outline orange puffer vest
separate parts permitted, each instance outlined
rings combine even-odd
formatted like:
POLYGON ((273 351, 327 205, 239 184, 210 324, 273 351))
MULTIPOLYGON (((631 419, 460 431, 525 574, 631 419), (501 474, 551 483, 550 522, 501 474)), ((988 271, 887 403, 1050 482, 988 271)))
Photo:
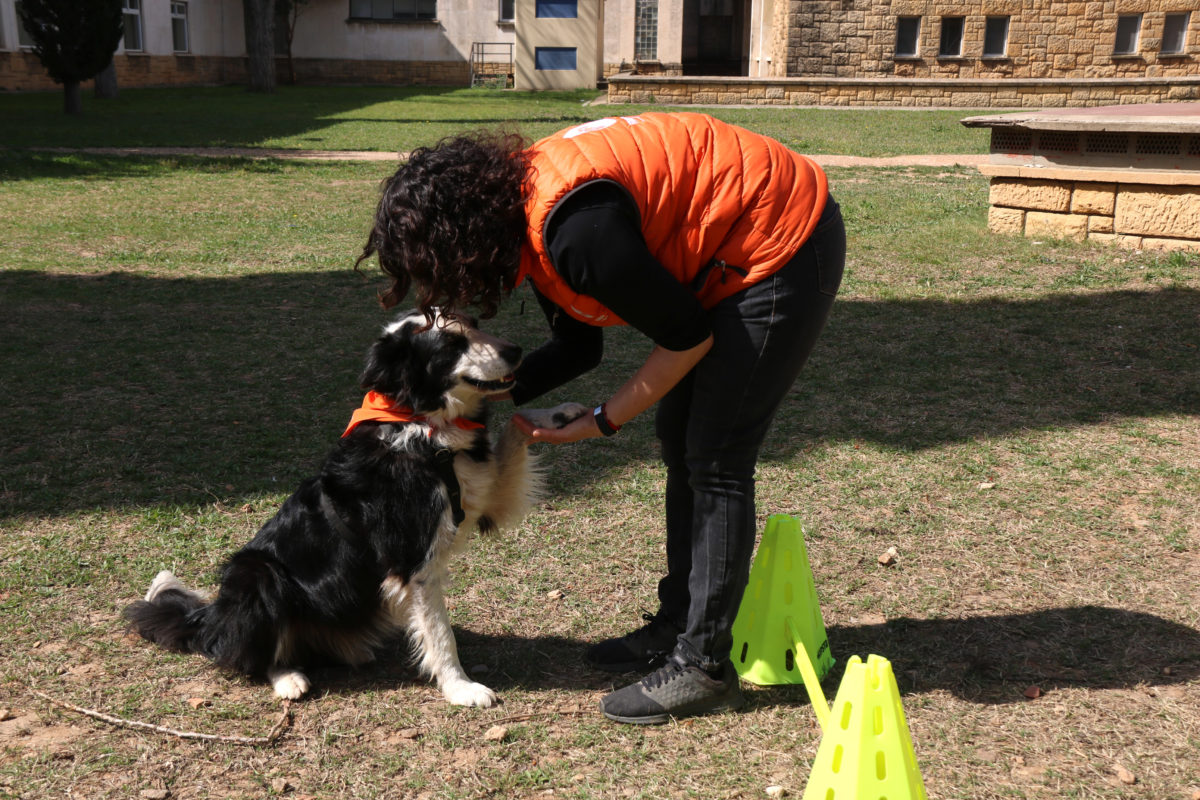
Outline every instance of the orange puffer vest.
POLYGON ((625 323, 593 298, 575 293, 554 270, 545 243, 546 224, 557 205, 577 187, 592 180, 612 180, 628 190, 640 213, 642 233, 652 255, 683 284, 690 286, 705 309, 773 273, 791 258, 811 234, 829 196, 825 175, 815 162, 766 137, 697 113, 647 113, 628 117, 600 119, 554 134, 530 147, 532 192, 526 203, 528 230, 517 283, 529 276, 538 290, 576 319, 599 327, 625 323))

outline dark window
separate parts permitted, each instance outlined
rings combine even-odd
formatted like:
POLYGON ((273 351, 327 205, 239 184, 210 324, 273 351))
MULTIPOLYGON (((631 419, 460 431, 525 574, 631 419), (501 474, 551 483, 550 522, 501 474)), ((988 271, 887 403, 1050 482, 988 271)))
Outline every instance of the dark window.
POLYGON ((912 57, 918 55, 918 48, 921 17, 899 17, 897 21, 897 33, 895 51, 896 57, 912 57))
POLYGON ((535 70, 575 70, 577 62, 577 49, 572 47, 535 47, 535 70))
POLYGON ((1118 17, 1116 36, 1114 47, 1114 54, 1123 55, 1136 53, 1138 49, 1138 43, 1142 18, 1141 14, 1125 15, 1118 17))
MULTIPOLYGON (((18 45, 21 48, 32 48, 34 44, 33 38, 29 33, 19 13, 17 15, 17 23, 18 45)), ((16 0, 15 8, 19 9, 21 5, 21 0, 16 0)))
POLYGON ((173 51, 177 53, 186 53, 189 49, 187 2, 170 2, 170 11, 172 30, 173 51))
POLYGON ((1010 17, 1004 16, 1002 17, 990 17, 986 18, 983 57, 1002 57, 1007 55, 1007 45, 1010 17))
POLYGON ((535 17, 540 18, 574 18, 578 17, 577 0, 535 0, 535 17))
POLYGON ((125 51, 139 51, 143 50, 142 35, 141 0, 123 0, 124 37, 123 42, 125 51))
POLYGON ((964 17, 942 17, 941 22, 940 40, 938 57, 961 57, 964 25, 964 17))
POLYGON ((510 22, 514 21, 515 15, 515 0, 499 0, 499 21, 504 22, 510 22))
POLYGON ((1190 13, 1170 13, 1165 15, 1161 52, 1171 54, 1179 54, 1185 52, 1188 24, 1190 20, 1190 13))
POLYGON ((356 19, 397 20, 436 20, 436 0, 350 0, 350 17, 356 19))

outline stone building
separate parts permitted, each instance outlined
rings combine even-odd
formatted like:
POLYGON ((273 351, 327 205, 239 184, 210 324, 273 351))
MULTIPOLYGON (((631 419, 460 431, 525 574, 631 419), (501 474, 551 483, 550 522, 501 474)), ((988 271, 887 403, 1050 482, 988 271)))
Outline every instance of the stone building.
MULTIPOLYGON (((613 101, 1016 106, 1188 100, 1200 98, 1200 0, 458 0, 301 0, 292 49, 300 82, 467 85, 485 62, 490 74, 515 74, 518 57, 536 34, 530 16, 579 16, 596 30, 578 33, 578 58, 560 43, 548 64, 557 71, 573 63, 585 85, 607 78, 613 101)), ((241 0, 125 0, 127 35, 116 57, 122 86, 240 82, 245 71, 241 0)), ((19 0, 0 0, 0 91, 52 87, 30 53, 14 9, 19 0)), ((543 82, 562 89, 562 79, 543 82)))
POLYGON ((610 66, 610 99, 616 101, 774 104, 1006 106, 1073 106, 1106 103, 1194 100, 1200 97, 1200 2, 1191 0, 608 0, 607 14, 641 21, 643 8, 651 7, 659 24, 649 35, 625 22, 617 50, 623 60, 610 66))

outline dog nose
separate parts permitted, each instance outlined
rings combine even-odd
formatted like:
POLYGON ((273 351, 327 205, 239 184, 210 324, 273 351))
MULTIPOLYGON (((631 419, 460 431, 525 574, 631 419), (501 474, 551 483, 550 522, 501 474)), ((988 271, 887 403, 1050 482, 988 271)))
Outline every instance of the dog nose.
POLYGON ((510 364, 515 365, 520 363, 522 356, 522 348, 517 345, 511 344, 502 348, 500 352, 501 357, 510 364))

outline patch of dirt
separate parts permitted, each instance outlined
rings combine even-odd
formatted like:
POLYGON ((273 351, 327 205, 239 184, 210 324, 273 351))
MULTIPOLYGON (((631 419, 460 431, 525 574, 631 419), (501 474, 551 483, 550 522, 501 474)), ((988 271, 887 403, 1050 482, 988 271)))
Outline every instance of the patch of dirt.
POLYGON ((11 747, 20 748, 28 753, 46 753, 57 754, 64 751, 65 746, 71 744, 87 734, 86 729, 73 725, 47 724, 35 711, 14 709, 9 712, 10 718, 0 722, 0 749, 11 747))

